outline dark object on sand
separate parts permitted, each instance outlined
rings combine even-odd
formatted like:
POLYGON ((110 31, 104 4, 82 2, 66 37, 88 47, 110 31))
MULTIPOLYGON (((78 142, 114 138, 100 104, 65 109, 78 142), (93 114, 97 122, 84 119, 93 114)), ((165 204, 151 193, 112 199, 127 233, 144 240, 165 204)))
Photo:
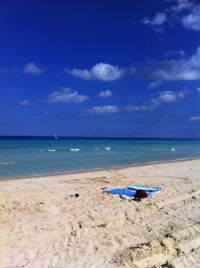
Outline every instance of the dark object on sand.
POLYGON ((79 197, 79 194, 77 193, 73 195, 70 195, 70 197, 77 197, 75 198, 79 197))
POLYGON ((148 195, 147 194, 144 190, 137 190, 135 196, 134 200, 137 201, 141 201, 142 198, 147 198, 148 195))

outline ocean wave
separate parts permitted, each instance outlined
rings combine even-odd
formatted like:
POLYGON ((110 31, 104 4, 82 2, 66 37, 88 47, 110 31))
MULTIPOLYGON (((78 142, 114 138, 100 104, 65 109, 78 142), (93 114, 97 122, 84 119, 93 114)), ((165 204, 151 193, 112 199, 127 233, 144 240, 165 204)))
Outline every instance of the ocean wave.
POLYGON ((78 148, 70 148, 69 151, 73 152, 77 152, 81 150, 78 148))
POLYGON ((41 149, 40 152, 56 152, 56 149, 41 149))
POLYGON ((0 165, 4 165, 15 164, 17 162, 0 162, 0 165))
MULTIPOLYGON (((81 149, 79 148, 71 148, 67 149, 42 149, 38 151, 43 152, 65 152, 63 151, 77 152, 81 150, 81 149)), ((111 149, 111 147, 105 147, 99 148, 95 147, 93 150, 97 151, 102 150, 110 151, 111 149)), ((82 150, 84 151, 88 151, 87 147, 86 149, 83 148, 82 150)), ((89 150, 91 150, 90 148, 89 150)))

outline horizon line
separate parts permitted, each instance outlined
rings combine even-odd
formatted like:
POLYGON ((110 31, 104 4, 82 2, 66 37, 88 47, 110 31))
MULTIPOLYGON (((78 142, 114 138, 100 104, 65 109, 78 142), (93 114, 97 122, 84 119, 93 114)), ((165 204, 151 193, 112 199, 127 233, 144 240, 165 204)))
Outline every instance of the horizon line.
MULTIPOLYGON (((200 137, 195 138, 181 137, 125 137, 117 136, 111 137, 113 136, 105 136, 101 137, 95 136, 57 136, 59 140, 60 139, 72 138, 77 139, 157 139, 174 140, 200 140, 200 137)), ((3 138, 40 138, 45 138, 54 139, 54 136, 41 136, 33 135, 35 136, 29 135, 0 135, 0 139, 3 138)))

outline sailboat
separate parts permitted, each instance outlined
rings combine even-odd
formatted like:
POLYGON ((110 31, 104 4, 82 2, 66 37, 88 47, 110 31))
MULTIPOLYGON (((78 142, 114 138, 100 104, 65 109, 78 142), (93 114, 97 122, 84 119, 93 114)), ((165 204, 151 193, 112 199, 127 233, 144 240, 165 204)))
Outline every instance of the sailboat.
POLYGON ((56 141, 58 138, 55 132, 54 137, 56 141))

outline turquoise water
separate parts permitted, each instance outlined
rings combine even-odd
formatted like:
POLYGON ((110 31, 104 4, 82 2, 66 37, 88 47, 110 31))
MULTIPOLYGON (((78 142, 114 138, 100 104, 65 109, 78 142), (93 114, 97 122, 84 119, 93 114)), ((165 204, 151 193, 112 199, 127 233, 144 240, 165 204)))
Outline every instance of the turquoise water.
POLYGON ((135 165, 154 162, 168 161, 184 159, 188 159, 200 157, 200 140, 182 140, 128 139, 109 139, 69 138, 56 140, 47 138, 38 139, 4 139, 0 139, 0 178, 3 179, 11 177, 15 177, 52 174, 56 173, 80 171, 128 165, 135 165))

